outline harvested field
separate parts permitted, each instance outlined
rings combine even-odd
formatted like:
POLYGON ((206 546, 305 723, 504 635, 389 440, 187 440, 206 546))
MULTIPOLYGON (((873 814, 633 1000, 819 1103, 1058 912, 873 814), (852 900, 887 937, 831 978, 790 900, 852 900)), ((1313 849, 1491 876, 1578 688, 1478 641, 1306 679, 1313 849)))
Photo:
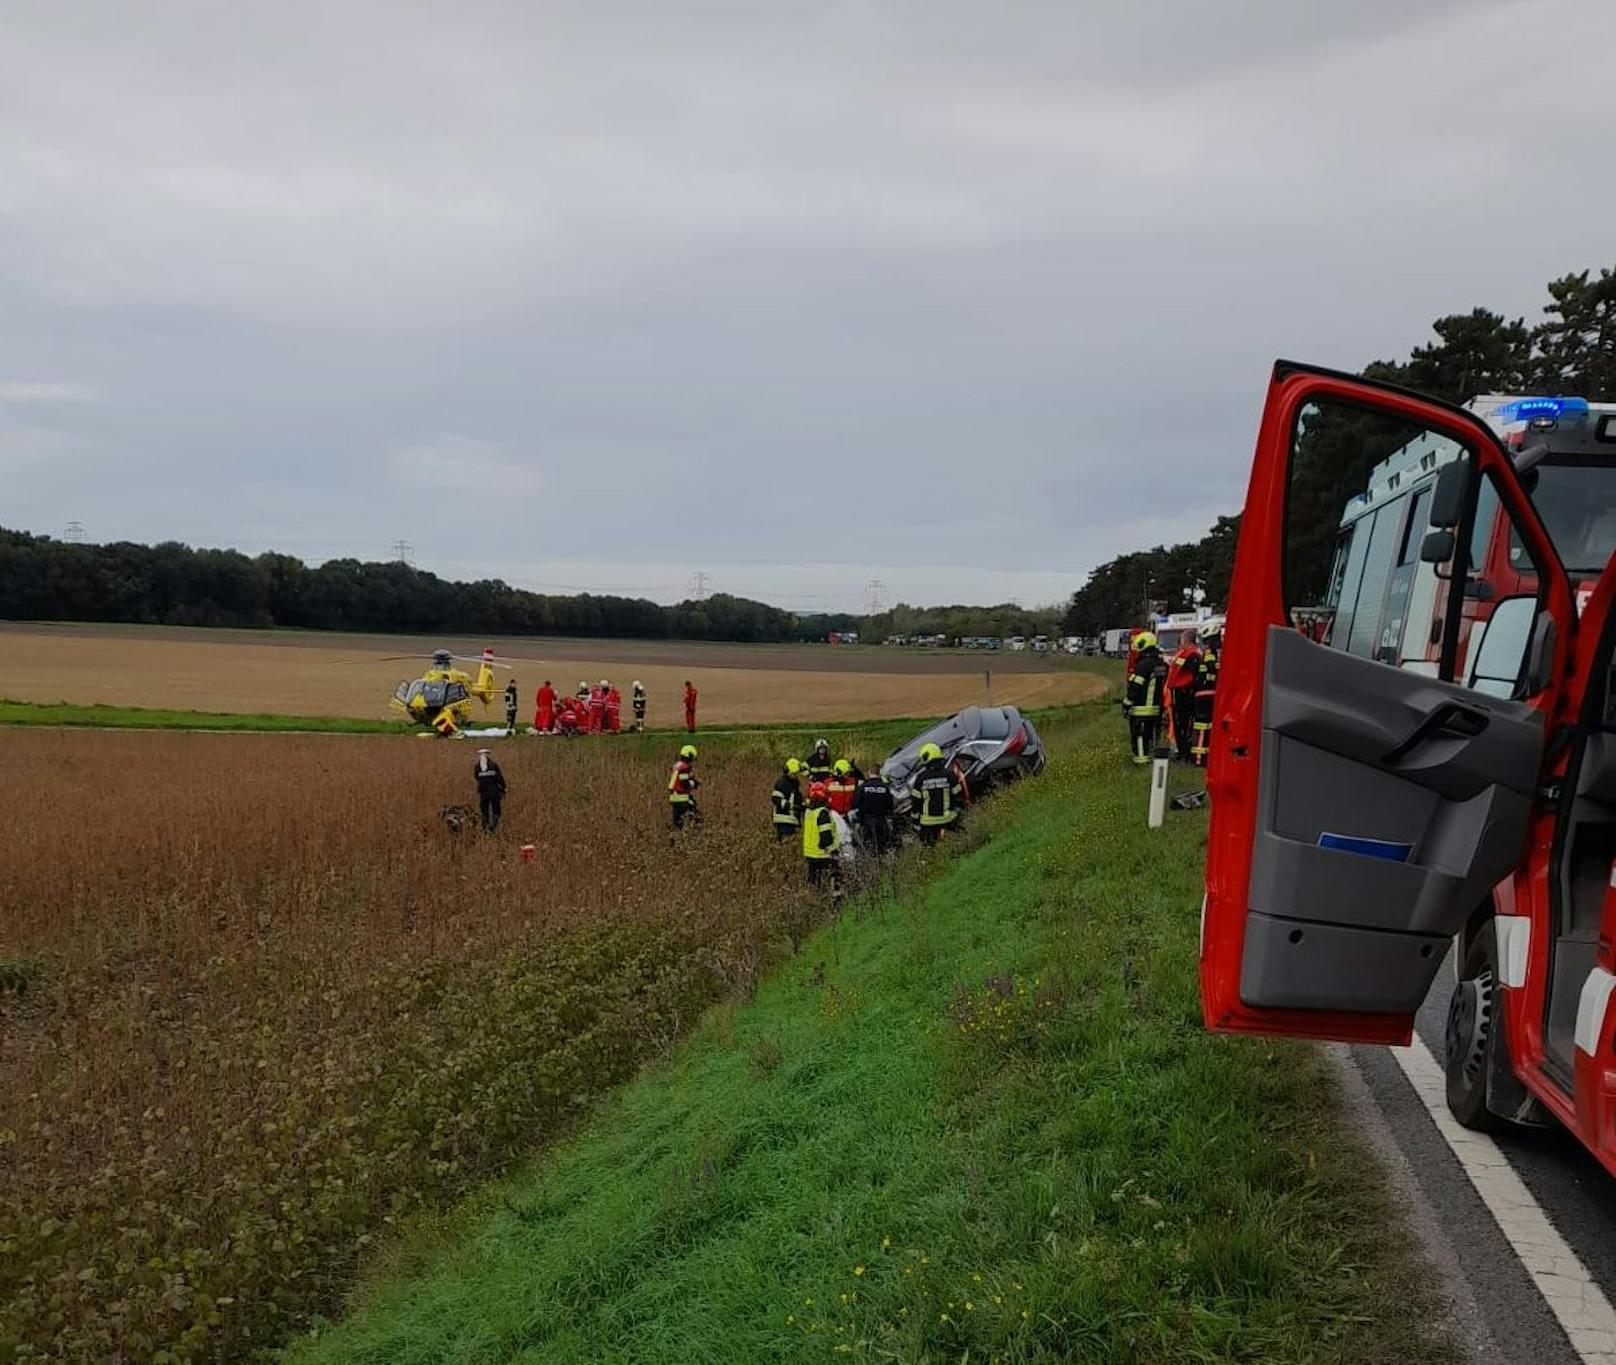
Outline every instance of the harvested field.
POLYGON ((3 737, 14 770, 29 774, 27 798, 13 807, 11 849, 0 870, 0 1359, 30 1348, 54 1359, 241 1359, 336 1303, 365 1249, 389 1227, 481 1180, 564 1124, 596 1095, 671 1045, 714 999, 745 993, 822 905, 806 896, 796 849, 772 841, 765 797, 787 737, 715 739, 703 743, 705 827, 672 838, 664 797, 669 741, 624 738, 606 745, 504 741, 497 752, 512 785, 500 836, 449 835, 439 808, 472 799, 469 749, 405 738, 16 731, 3 737))
MULTIPOLYGON (((496 647, 524 660, 514 670, 530 720, 532 693, 547 676, 559 689, 572 690, 580 679, 612 678, 625 690, 636 677, 648 686, 651 726, 680 724, 682 683, 691 677, 700 691, 700 723, 712 725, 823 721, 944 714, 989 697, 983 670, 992 669, 992 701, 1031 708, 1083 701, 1103 692, 1105 682, 1078 662, 1019 655, 981 655, 819 647, 685 644, 676 642, 530 640, 497 642, 496 647)), ((387 699, 400 678, 417 675, 433 642, 412 638, 83 626, 12 625, 0 632, 0 696, 18 700, 316 716, 388 716, 387 699)), ((442 641, 468 655, 488 642, 442 641)))

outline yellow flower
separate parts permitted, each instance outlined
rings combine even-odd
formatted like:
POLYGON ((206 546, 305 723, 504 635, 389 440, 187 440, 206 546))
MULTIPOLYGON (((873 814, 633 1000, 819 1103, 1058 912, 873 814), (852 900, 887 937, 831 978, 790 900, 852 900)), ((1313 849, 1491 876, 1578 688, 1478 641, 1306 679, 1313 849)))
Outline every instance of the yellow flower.
POLYGON ((967 1311, 974 1311, 974 1302, 970 1300, 965 1300, 964 1306, 967 1311))
POLYGON ((796 1320, 794 1314, 787 1313, 786 1322, 787 1325, 793 1325, 796 1320))
POLYGON ((855 1266, 853 1273, 856 1276, 863 1276, 865 1272, 866 1267, 862 1265, 855 1266))
POLYGON ((1031 1315, 1029 1310, 1023 1309, 1021 1314, 1023 1319, 1029 1319, 1031 1315))
POLYGON ((890 1249, 892 1240, 889 1234, 883 1237, 882 1242, 882 1249, 890 1249))

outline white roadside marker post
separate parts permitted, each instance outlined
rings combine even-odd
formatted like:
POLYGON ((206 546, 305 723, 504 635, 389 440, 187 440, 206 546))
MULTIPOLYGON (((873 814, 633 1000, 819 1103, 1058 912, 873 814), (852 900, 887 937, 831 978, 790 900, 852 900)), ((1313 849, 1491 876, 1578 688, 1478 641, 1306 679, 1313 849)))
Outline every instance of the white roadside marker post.
POLYGON ((1148 827, 1152 829, 1161 827, 1163 822, 1167 790, 1169 763, 1168 751, 1163 748, 1158 748, 1154 751, 1149 802, 1148 827))

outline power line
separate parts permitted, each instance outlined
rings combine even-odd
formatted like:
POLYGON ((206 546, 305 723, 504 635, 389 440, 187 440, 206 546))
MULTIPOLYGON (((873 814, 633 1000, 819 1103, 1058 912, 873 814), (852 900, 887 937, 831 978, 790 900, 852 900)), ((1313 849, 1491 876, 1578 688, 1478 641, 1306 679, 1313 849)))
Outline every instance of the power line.
POLYGON ((396 562, 407 565, 411 564, 411 557, 413 553, 413 547, 407 540, 399 539, 391 544, 392 557, 396 562))
POLYGON ((690 594, 692 600, 704 600, 708 595, 709 576, 706 572, 698 571, 692 575, 690 594))
POLYGON ((65 542, 77 544, 85 541, 87 536, 86 529, 81 522, 74 520, 68 522, 61 537, 65 542))
POLYGON ((873 578, 867 581, 866 586, 868 613, 873 616, 881 613, 885 608, 884 598, 886 591, 886 585, 881 580, 873 578))

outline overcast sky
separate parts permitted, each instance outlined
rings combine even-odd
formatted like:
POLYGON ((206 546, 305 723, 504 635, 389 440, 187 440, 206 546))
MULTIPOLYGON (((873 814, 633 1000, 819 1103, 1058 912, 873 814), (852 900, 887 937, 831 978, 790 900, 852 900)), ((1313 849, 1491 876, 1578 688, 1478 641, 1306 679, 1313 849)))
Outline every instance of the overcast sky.
POLYGON ((1408 353, 1436 315, 1480 304, 1535 315, 1550 276, 1616 261, 1616 176, 1611 169, 1616 4, 1409 0, 1111 3, 730 3, 437 3, 10 0, 0 11, 0 525, 56 534, 77 519, 90 535, 382 559, 403 538, 421 567, 553 590, 621 591, 673 600, 703 571, 710 585, 800 609, 861 607, 873 578, 893 601, 1057 600, 1116 552, 1194 536, 1239 504, 1268 366, 1278 354, 1347 367, 1408 353))

